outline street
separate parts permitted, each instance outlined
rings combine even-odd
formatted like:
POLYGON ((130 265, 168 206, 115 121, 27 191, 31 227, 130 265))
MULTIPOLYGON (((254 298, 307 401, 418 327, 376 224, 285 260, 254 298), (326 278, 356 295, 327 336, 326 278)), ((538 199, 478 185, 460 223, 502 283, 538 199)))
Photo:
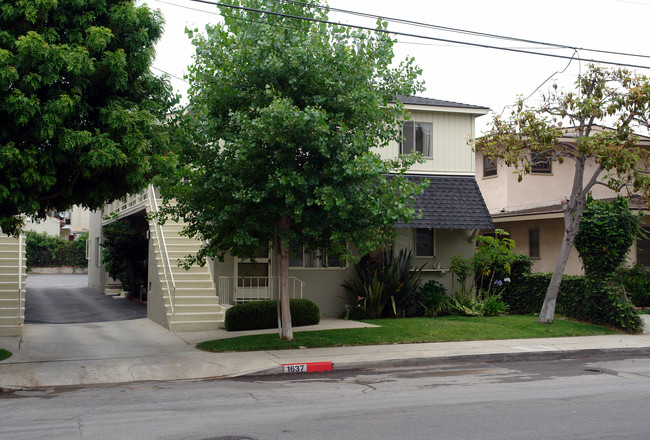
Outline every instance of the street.
POLYGON ((647 405, 650 398, 650 357, 601 357, 572 360, 488 363, 312 374, 247 377, 214 381, 148 382, 87 387, 51 388, 7 392, 0 397, 1 437, 5 439, 212 439, 585 439, 644 439, 649 437, 650 425, 647 414, 647 405))

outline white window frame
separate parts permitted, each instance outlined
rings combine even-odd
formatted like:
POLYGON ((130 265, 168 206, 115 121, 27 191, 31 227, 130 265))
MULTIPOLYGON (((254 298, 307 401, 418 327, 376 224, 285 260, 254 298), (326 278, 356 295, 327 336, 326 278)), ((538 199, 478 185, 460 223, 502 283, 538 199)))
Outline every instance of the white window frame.
POLYGON ((327 261, 327 255, 320 251, 309 251, 303 246, 299 246, 295 257, 290 257, 289 269, 308 269, 331 270, 347 269, 347 263, 342 266, 323 266, 321 261, 327 261), (300 256, 301 265, 291 265, 291 259, 296 259, 300 256), (307 261, 313 261, 315 265, 307 265, 307 261))
POLYGON ((430 122, 408 121, 404 121, 402 128, 402 142, 400 142, 400 154, 412 154, 417 152, 421 153, 424 158, 430 159, 433 157, 432 152, 433 124, 430 122), (428 143, 426 140, 426 133, 423 133, 423 139, 418 146, 418 135, 417 130, 424 127, 428 128, 428 143), (409 142, 413 144, 410 147, 406 144, 409 142))

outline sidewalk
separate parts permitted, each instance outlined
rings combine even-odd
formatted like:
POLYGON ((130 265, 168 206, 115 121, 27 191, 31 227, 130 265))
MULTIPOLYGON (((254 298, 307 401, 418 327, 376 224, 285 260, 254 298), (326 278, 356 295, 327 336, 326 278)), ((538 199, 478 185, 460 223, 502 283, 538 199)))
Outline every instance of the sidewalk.
MULTIPOLYGON (((145 318, 127 321, 80 324, 29 324, 25 326, 23 338, 0 337, 0 346, 14 353, 12 357, 0 363, 0 388, 62 386, 148 381, 181 380, 230 377, 245 375, 283 373, 282 365, 290 363, 332 362, 335 370, 361 368, 426 365, 472 361, 493 362, 507 360, 556 359, 604 354, 639 355, 650 355, 650 334, 533 339, 406 344, 271 351, 218 353, 203 352, 194 347, 197 342, 255 332, 230 332, 220 331, 173 334, 145 318)), ((350 328, 367 326, 360 322, 339 320, 323 320, 320 325, 293 329, 300 331, 333 328, 350 328)), ((650 324, 645 316, 647 329, 650 324)))

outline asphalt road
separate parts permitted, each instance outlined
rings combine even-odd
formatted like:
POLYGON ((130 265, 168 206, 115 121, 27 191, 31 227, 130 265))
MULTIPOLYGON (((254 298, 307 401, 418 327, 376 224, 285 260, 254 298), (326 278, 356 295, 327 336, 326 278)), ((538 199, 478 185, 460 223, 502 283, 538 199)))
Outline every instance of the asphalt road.
POLYGON ((650 357, 598 357, 575 360, 486 363, 315 374, 248 377, 227 380, 144 383, 105 386, 38 389, 10 392, 0 396, 1 438, 6 439, 87 439, 240 440, 423 439, 477 440, 544 439, 561 440, 648 439, 650 431, 650 420, 647 416, 647 403, 650 398, 650 357))
POLYGON ((25 323, 30 324, 44 323, 53 324, 103 322, 146 318, 146 305, 125 299, 116 299, 111 296, 101 294, 87 286, 87 275, 63 274, 47 275, 29 274, 27 278, 27 289, 25 305, 25 323))

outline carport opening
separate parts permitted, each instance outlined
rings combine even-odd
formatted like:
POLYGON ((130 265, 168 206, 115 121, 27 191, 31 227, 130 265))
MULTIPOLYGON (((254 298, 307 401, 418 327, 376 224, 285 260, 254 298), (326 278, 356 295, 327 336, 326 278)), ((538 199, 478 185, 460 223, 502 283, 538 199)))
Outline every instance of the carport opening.
POLYGON ((103 229, 102 259, 109 277, 120 281, 122 289, 126 292, 128 297, 141 302, 147 303, 148 281, 148 261, 149 243, 148 234, 149 226, 144 213, 128 216, 106 225, 103 229))

